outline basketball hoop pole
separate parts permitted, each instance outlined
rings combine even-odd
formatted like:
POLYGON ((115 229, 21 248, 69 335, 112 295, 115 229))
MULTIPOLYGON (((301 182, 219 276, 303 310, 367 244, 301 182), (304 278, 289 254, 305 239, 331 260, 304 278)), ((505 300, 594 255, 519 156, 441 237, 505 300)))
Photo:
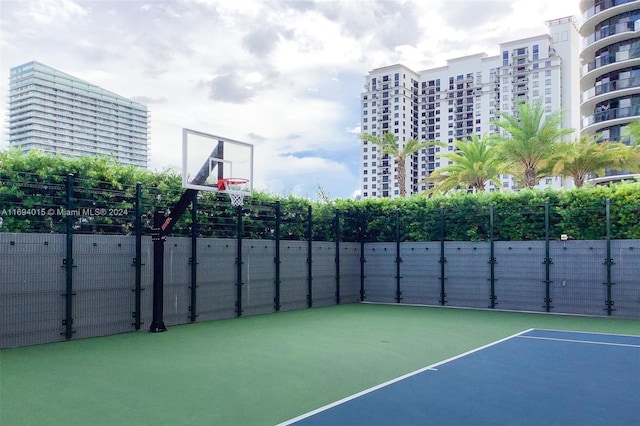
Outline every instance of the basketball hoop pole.
MULTIPOLYGON (((167 236, 171 231, 178 220, 195 197, 199 191, 196 189, 186 189, 182 196, 171 210, 168 216, 164 210, 157 210, 154 214, 154 225, 152 230, 153 252, 154 263, 153 268, 153 320, 148 332, 163 332, 167 330, 163 321, 164 287, 164 244, 167 236)), ((205 181, 209 176, 208 160, 201 168, 194 179, 195 183, 200 184, 205 181)), ((219 155, 223 150, 223 145, 219 144, 209 156, 219 155)))
POLYGON ((164 300, 163 296, 164 280, 164 244, 167 236, 171 231, 175 224, 198 193, 198 190, 191 189, 187 189, 167 216, 165 211, 161 210, 157 210, 154 215, 154 226, 152 230, 153 252, 154 261, 153 270, 153 320, 149 330, 151 332, 162 332, 167 331, 163 321, 163 306, 164 300))
POLYGON ((162 231, 162 225, 165 220, 165 212, 159 209, 154 212, 154 226, 152 230, 153 252, 154 256, 153 273, 153 317, 149 332, 162 332, 166 331, 166 327, 163 321, 163 305, 164 299, 163 295, 164 271, 164 244, 166 237, 162 231))

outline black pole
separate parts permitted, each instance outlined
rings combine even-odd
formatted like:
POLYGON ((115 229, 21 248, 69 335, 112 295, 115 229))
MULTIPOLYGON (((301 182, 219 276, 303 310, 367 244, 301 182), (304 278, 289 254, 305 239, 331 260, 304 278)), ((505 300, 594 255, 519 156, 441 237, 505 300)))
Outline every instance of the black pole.
POLYGON ((65 339, 71 339, 73 332, 73 297, 75 294, 73 291, 73 269, 74 265, 73 256, 73 225, 75 217, 71 212, 73 209, 73 194, 74 176, 70 173, 66 178, 66 207, 69 214, 66 215, 66 257, 63 262, 66 274, 65 303, 65 318, 62 323, 65 327, 65 339))
POLYGON ((136 183, 135 220, 135 256, 134 260, 135 274, 135 287, 134 291, 135 295, 135 305, 133 314, 134 320, 134 326, 137 331, 141 328, 141 293, 142 289, 141 285, 142 257, 142 183, 136 183))
POLYGON ((496 301, 497 297, 495 293, 495 265, 497 262, 495 256, 494 228, 494 206, 490 204, 489 209, 489 214, 490 224, 489 228, 490 248, 490 257, 489 261, 490 265, 490 308, 494 309, 497 303, 496 301))
POLYGON ((365 265, 366 261, 365 254, 365 230, 366 224, 364 220, 364 215, 360 212, 359 222, 360 220, 360 229, 361 233, 360 244, 360 301, 364 301, 366 296, 365 295, 365 265))
POLYGON ((440 299, 440 303, 443 307, 447 302, 446 298, 445 285, 445 265, 446 261, 445 252, 445 221, 444 208, 440 207, 440 261, 439 259, 440 266, 440 280, 441 284, 440 299))
POLYGON ((190 264, 190 270, 191 274, 190 281, 190 295, 191 301, 189 309, 190 311, 190 322, 192 323, 196 321, 197 315, 197 266, 198 262, 197 249, 198 227, 197 214, 198 206, 197 196, 192 199, 191 223, 192 221, 191 234, 191 256, 189 260, 190 264))
POLYGON ((396 250, 396 256, 395 260, 396 266, 396 302, 400 303, 402 299, 401 284, 401 264, 402 260, 400 254, 400 223, 399 218, 400 214, 398 209, 395 212, 395 228, 396 250))
POLYGON ((307 215, 307 283, 308 287, 307 298, 307 302, 308 308, 311 308, 313 304, 313 287, 312 252, 313 230, 312 208, 309 204, 307 215))
POLYGON ((165 211, 157 209, 154 214, 154 225, 152 230, 153 252, 154 257, 153 272, 153 317, 149 332, 163 332, 167 330, 163 320, 163 310, 164 298, 163 294, 164 286, 164 267, 163 263, 164 257, 164 243, 166 238, 162 233, 162 226, 165 220, 165 211))
POLYGON ((360 252, 361 256, 360 257, 360 301, 364 301, 366 297, 365 286, 365 265, 366 261, 365 254, 365 244, 364 240, 361 240, 360 245, 360 252))
POLYGON ((605 302, 608 317, 611 316, 613 309, 614 302, 612 299, 612 287, 615 283, 612 282, 612 267, 615 263, 613 258, 611 256, 611 240, 610 217, 610 199, 606 199, 606 256, 605 263, 607 270, 607 282, 603 284, 607 285, 607 299, 605 302))
POLYGON ((274 309, 277 313, 280 309, 280 287, 281 283, 280 270, 281 263, 280 252, 281 212, 281 205, 279 200, 276 201, 275 210, 276 221, 275 228, 275 256, 274 260, 275 266, 275 286, 274 309))
POLYGON ((242 253, 243 225, 242 218, 242 206, 236 206, 237 226, 237 245, 236 268, 236 314, 239 318, 242 314, 242 262, 243 264, 242 253))
POLYGON ((335 271, 336 289, 335 297, 336 299, 336 304, 340 304, 341 299, 340 288, 340 240, 341 236, 340 221, 340 212, 336 208, 335 217, 335 251, 336 249, 335 260, 336 267, 335 271))
POLYGON ((551 304, 552 300, 550 296, 550 285, 552 282, 550 279, 550 266, 553 262, 550 256, 550 208, 548 200, 545 204, 545 258, 543 263, 545 264, 545 281, 544 279, 545 287, 545 308, 546 312, 551 312, 551 304))

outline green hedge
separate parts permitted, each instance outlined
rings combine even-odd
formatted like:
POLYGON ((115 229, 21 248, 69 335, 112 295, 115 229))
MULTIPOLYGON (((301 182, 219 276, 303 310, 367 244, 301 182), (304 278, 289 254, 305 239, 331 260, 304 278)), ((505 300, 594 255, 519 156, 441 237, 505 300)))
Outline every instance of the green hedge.
MULTIPOLYGON (((308 211, 312 207, 313 239, 331 241, 336 238, 336 216, 340 221, 340 238, 344 241, 396 241, 396 217, 399 222, 399 236, 402 241, 438 241, 441 237, 441 210, 444 218, 445 239, 452 241, 485 241, 489 239, 490 222, 489 209, 494 206, 494 240, 540 240, 544 238, 545 202, 550 205, 550 236, 556 240, 564 233, 575 239, 602 239, 606 237, 606 200, 610 199, 611 237, 618 239, 640 239, 640 183, 622 183, 614 185, 567 190, 534 190, 472 194, 458 193, 430 198, 420 195, 398 199, 362 200, 341 199, 321 203, 302 198, 280 196, 258 191, 246 203, 243 219, 245 238, 275 239, 275 204, 280 203, 281 219, 280 237, 286 239, 306 239, 308 211)), ((129 214, 116 217, 76 218, 75 233, 133 234, 136 183, 140 182, 143 189, 142 199, 144 232, 149 233, 154 209, 173 207, 183 192, 180 175, 174 169, 156 173, 137 168, 118 165, 108 158, 86 158, 67 160, 34 152, 24 155, 14 151, 0 152, 0 232, 65 232, 65 218, 58 216, 19 216, 6 213, 11 209, 60 208, 65 206, 66 198, 65 179, 68 174, 74 174, 74 206, 80 208, 108 207, 126 210, 129 214)), ((206 237, 236 237, 236 214, 225 195, 206 193, 198 199, 198 235, 206 237)), ((191 215, 187 211, 174 227, 174 235, 188 235, 191 228, 191 215)))

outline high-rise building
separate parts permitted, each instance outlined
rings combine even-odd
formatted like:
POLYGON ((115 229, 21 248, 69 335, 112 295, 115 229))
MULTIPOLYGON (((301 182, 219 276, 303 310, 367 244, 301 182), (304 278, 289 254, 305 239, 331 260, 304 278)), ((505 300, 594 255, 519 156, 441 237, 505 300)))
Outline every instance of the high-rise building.
POLYGON ((148 115, 146 106, 133 101, 34 61, 10 69, 9 117, 9 142, 12 147, 17 147, 24 152, 34 149, 67 157, 99 155, 111 156, 120 164, 146 167, 148 162, 148 115))
MULTIPOLYGON (((361 99, 361 132, 377 136, 390 132, 397 135, 400 145, 413 138, 422 141, 436 140, 446 144, 446 149, 435 146, 421 150, 406 160, 406 194, 421 193, 428 189, 425 179, 435 170, 446 165, 444 158, 438 158, 441 152, 454 150, 454 140, 465 140, 472 132, 480 135, 500 132, 490 121, 499 118, 499 112, 516 113, 518 103, 529 101, 541 103, 547 115, 560 109, 563 113, 563 127, 578 130, 580 125, 579 102, 579 82, 574 76, 579 74, 579 33, 573 18, 569 17, 546 22, 550 33, 533 37, 501 43, 499 56, 488 56, 484 53, 448 60, 445 66, 416 72, 403 65, 394 65, 372 70, 367 76, 361 99)), ((380 155, 379 147, 370 142, 362 141, 361 193, 363 198, 377 198, 396 197, 400 194, 395 159, 380 155)), ((566 183, 558 177, 545 179, 540 185, 544 187, 559 187, 566 183)), ((514 189, 514 178, 505 175, 500 177, 506 190, 514 189)))
POLYGON ((621 141, 628 142, 629 136, 624 129, 627 124, 640 119, 640 0, 581 0, 580 9, 583 14, 580 35, 584 38, 580 57, 582 64, 582 75, 580 81, 582 96, 580 108, 582 119, 581 135, 596 135, 599 140, 621 141))

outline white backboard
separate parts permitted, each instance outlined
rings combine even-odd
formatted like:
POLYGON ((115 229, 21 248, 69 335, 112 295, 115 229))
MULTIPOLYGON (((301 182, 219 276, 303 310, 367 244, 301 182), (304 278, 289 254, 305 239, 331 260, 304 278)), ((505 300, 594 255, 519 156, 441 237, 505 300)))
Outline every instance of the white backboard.
POLYGON ((223 137, 189 129, 183 129, 182 187, 186 188, 214 192, 227 192, 219 188, 219 179, 249 180, 239 190, 249 197, 253 190, 253 145, 223 137))

